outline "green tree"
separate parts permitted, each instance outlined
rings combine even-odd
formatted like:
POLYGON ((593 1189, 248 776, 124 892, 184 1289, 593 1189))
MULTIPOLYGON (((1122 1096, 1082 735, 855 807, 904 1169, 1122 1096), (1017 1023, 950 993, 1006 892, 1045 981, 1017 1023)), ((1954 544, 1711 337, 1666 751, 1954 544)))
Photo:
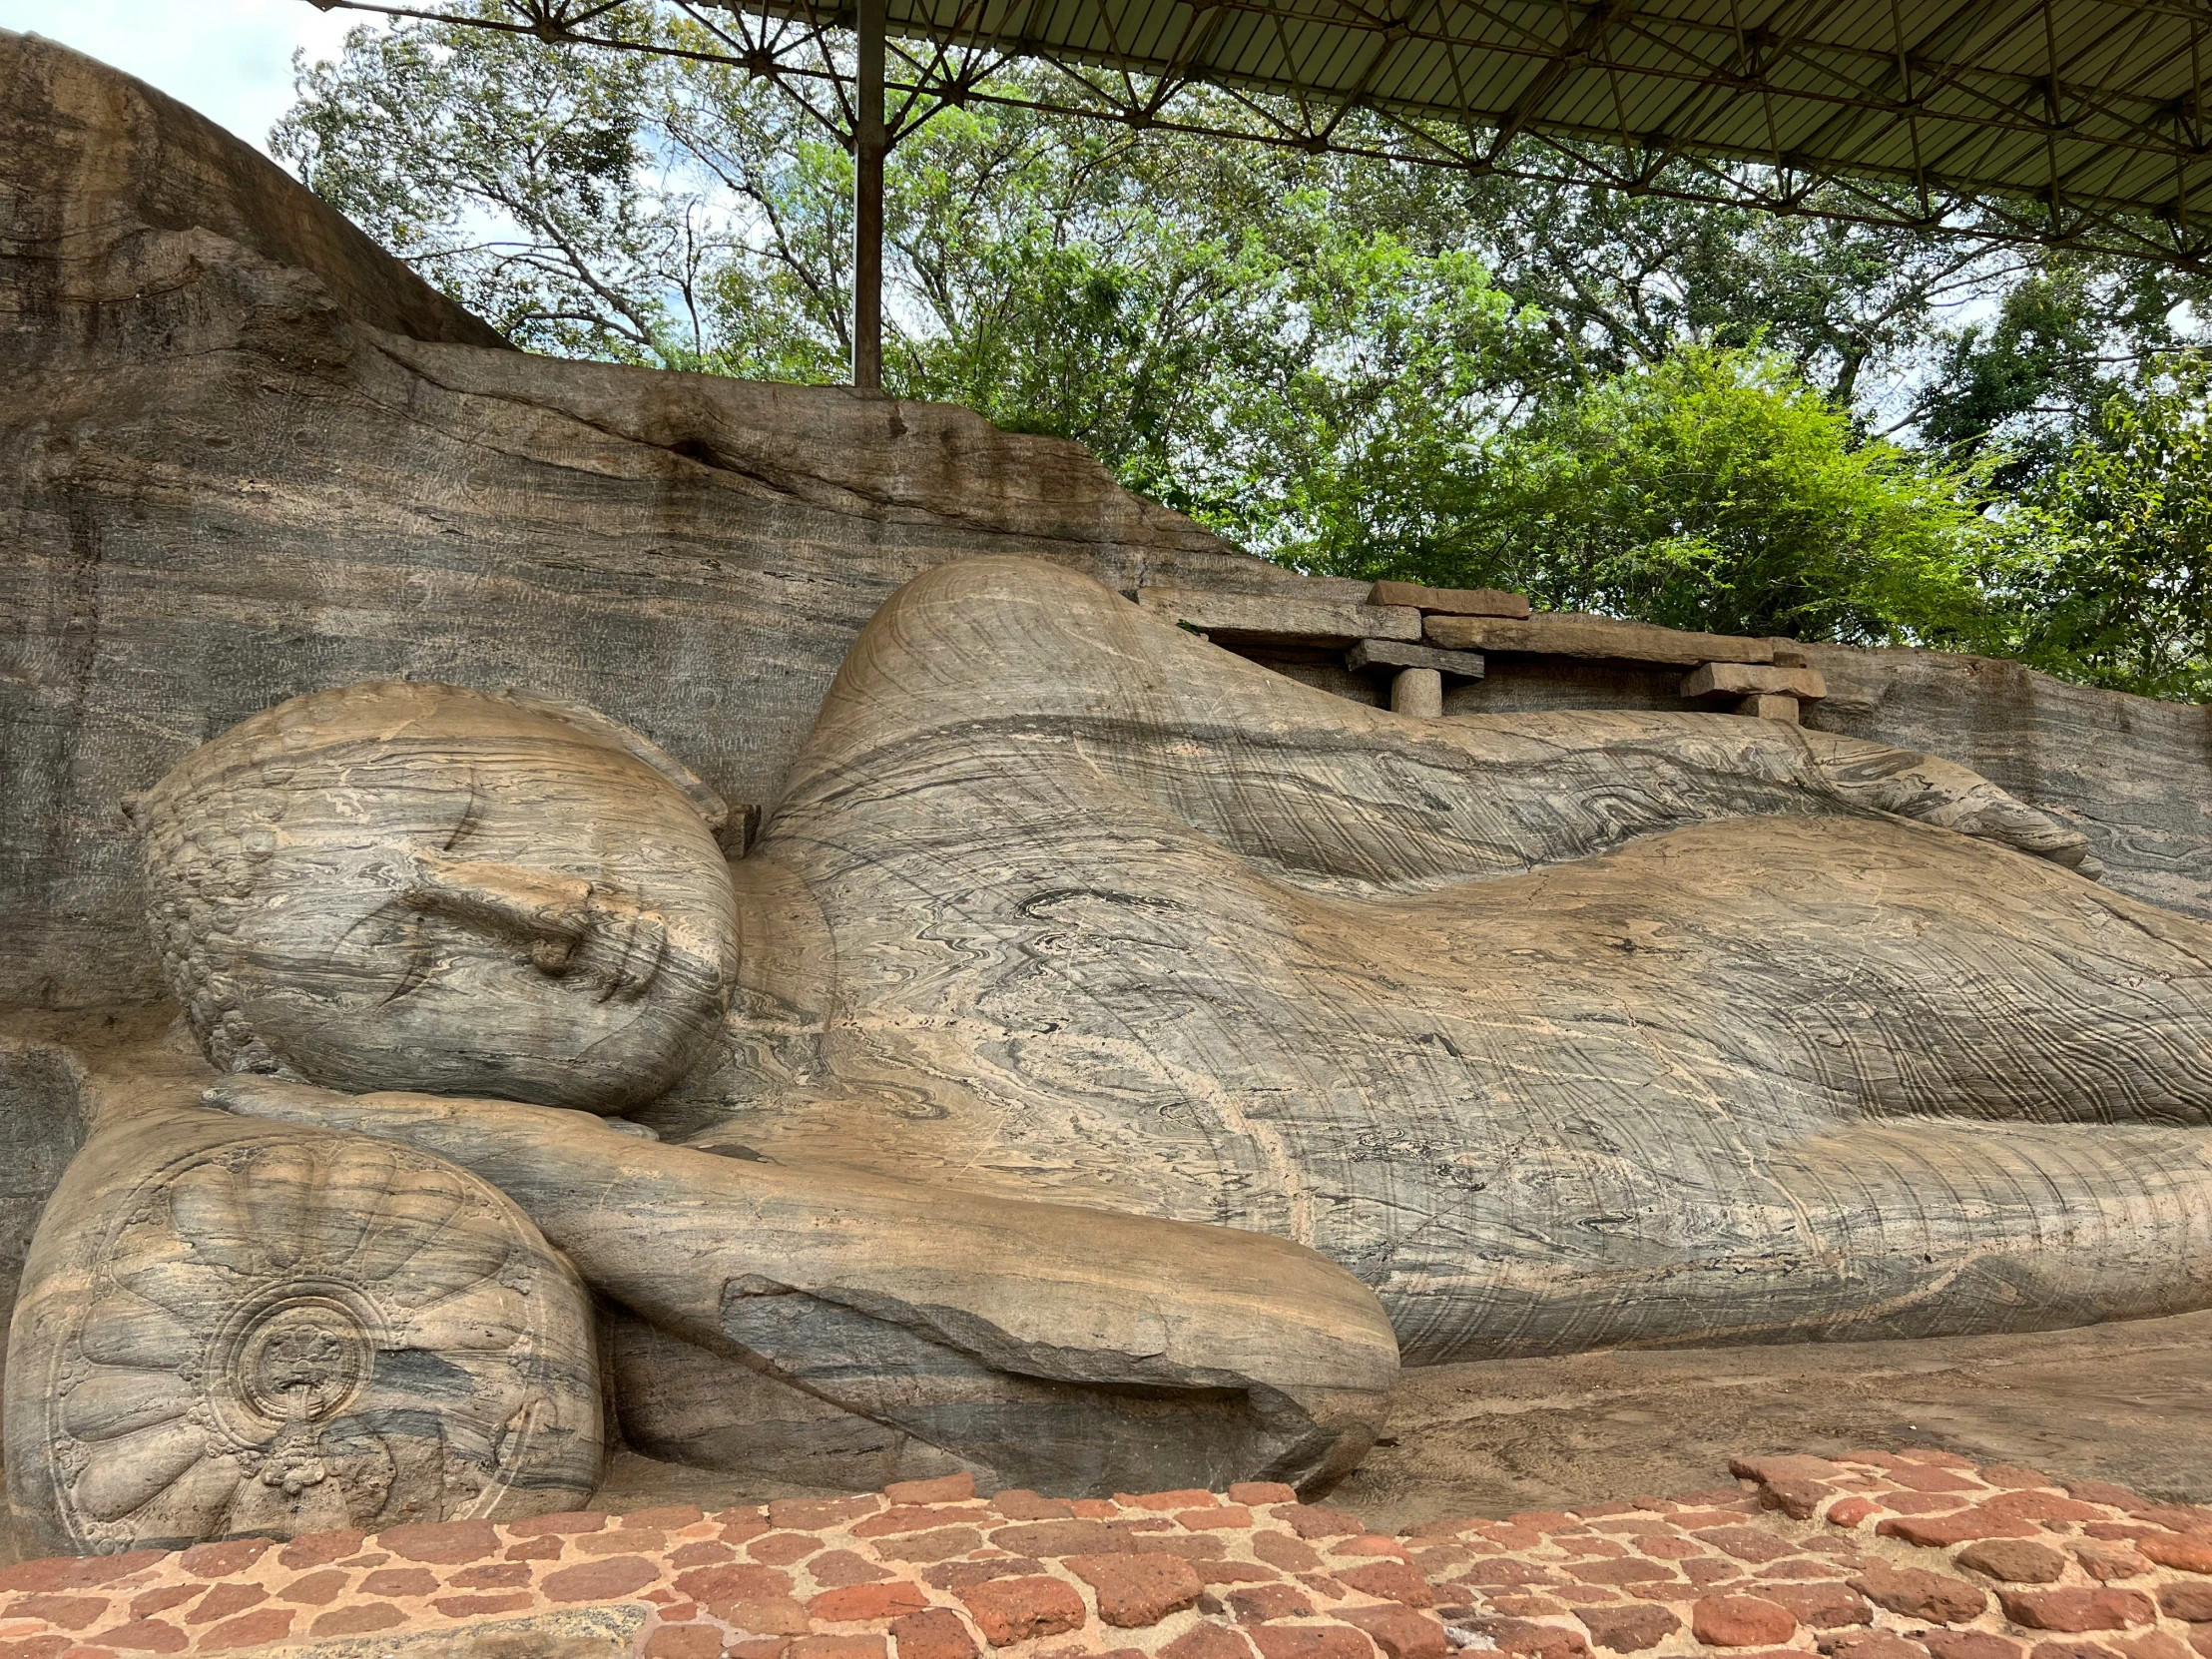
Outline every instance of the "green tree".
MULTIPOLYGON (((521 344, 558 353, 664 363, 677 336, 676 311, 705 258, 691 206, 646 184, 648 153, 638 120, 652 66, 631 57, 601 61, 582 74, 573 60, 527 38, 435 26, 388 31, 354 30, 339 63, 296 64, 300 100, 271 134, 274 154, 294 164, 303 180, 436 283, 521 344)), ((694 315, 691 342, 702 340, 694 315)))
MULTIPOLYGON (((1080 440, 1130 484, 1269 550, 1289 545, 1304 470, 1345 471, 1348 452, 1387 450, 1389 418, 1474 418, 1465 389, 1502 379, 1491 357, 1507 307, 1463 255, 1415 256, 1384 232, 1351 230, 1316 183, 1316 160, 1167 134, 1139 135, 1011 107, 941 111, 895 150, 887 182, 886 385, 896 394, 959 401, 1006 425, 1080 440)), ((838 380, 848 353, 850 158, 776 89, 716 63, 593 55, 448 24, 411 24, 349 36, 341 61, 301 69, 300 102, 276 133, 276 147, 318 192, 526 346, 770 378, 838 380), (581 188, 626 193, 596 235, 581 188), (563 155, 588 154, 598 171, 564 195, 563 155)), ((695 25, 639 12, 627 26, 695 46, 695 25)))
POLYGON ((1933 370, 1917 394, 1912 418, 1919 437, 1959 457, 1988 453, 1996 487, 2013 492, 2057 464, 2110 398, 2124 394, 2194 333, 2192 299, 2203 296, 2203 279, 2145 265, 2054 252, 2036 257, 1997 298, 1990 315, 1952 328, 1935 345, 1933 370))
POLYGON ((1312 260, 1319 226, 1290 179, 1271 190, 1246 159, 1184 138, 1151 143, 1117 130, 1068 123, 1016 108, 942 111, 896 152, 887 215, 905 302, 888 378, 904 394, 961 402, 1009 428, 1049 433, 1081 441, 1134 487, 1212 519, 1233 510, 1234 485, 1223 476, 1221 407, 1239 388, 1289 375, 1314 347, 1291 314, 1297 272, 1312 260))
POLYGON ((1449 474, 1416 474, 1423 500, 1397 517, 1418 531, 1395 542, 1333 545, 1319 561, 1350 575, 1406 575, 1520 589, 1551 608, 1629 615, 1680 628, 1878 644, 1972 641, 1986 630, 1974 577, 1986 533, 1972 479, 1885 441, 1862 441, 1844 410, 1807 384, 1787 359, 1767 349, 1687 345, 1649 366, 1632 367, 1464 452, 1449 474))
MULTIPOLYGON (((2057 673, 2182 696, 2204 692, 2190 538, 2202 377, 2148 378, 2154 355, 2199 337, 2196 278, 2070 255, 2032 255, 1906 232, 1732 210, 1104 126, 977 102, 941 111, 899 143, 887 172, 886 383, 895 394, 964 402, 1000 424, 1082 441, 1126 482, 1278 560, 1314 570, 1524 587, 1541 602, 1711 629, 2010 649, 2057 673)), ((813 113, 725 64, 589 52, 419 20, 351 35, 339 62, 300 67, 298 104, 273 137, 312 187, 519 343, 538 349, 777 379, 837 381, 848 357, 850 158, 813 113)), ((680 48, 707 44, 699 25, 649 0, 628 0, 620 28, 680 48)), ((1049 95, 1053 70, 1021 67, 993 85, 1049 95)))
POLYGON ((2212 702, 2212 361, 2194 353, 2158 362, 2142 387, 2110 394, 2033 491, 2000 519, 2004 537, 1985 579, 2011 620, 2005 652, 2067 679, 2169 700, 2212 702))
MULTIPOLYGON (((1458 249, 1483 260, 1515 302, 1542 312, 1558 351, 1553 374, 1580 384, 1659 360, 1685 341, 1740 347, 1756 340, 1793 361, 1808 380, 1846 404, 1864 403, 1869 414, 1902 398, 1920 373, 1923 355, 1948 336, 1955 313, 2018 280, 2028 256, 1986 243, 1817 217, 1826 197, 1816 191, 1803 214, 1789 217, 1674 200, 1662 194, 1600 193, 1562 183, 1399 167, 1358 160, 1340 163, 1343 210, 1388 225, 1423 250, 1458 249)), ((1693 168, 1681 164, 1658 179, 1658 186, 1698 184, 1693 168)))

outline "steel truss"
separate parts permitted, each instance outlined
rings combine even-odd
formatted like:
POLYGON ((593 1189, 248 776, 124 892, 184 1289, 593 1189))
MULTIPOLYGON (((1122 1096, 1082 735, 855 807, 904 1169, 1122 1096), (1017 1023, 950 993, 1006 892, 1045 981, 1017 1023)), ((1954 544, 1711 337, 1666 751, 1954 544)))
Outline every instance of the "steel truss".
MULTIPOLYGON (((2199 96, 2212 8, 2198 0, 1783 0, 1753 15, 1746 0, 887 0, 884 133, 890 145, 945 107, 1006 105, 1148 129, 1729 207, 2146 259, 2197 271, 2212 267, 2212 215, 2201 200, 2211 146, 2199 96), (1013 85, 1001 76, 1019 62, 1057 72, 1013 85)), ((850 147, 856 121, 855 7, 808 0, 667 1, 693 25, 688 39, 622 27, 635 16, 613 0, 500 0, 468 12, 357 0, 310 0, 314 4, 532 35, 548 43, 655 53, 727 65, 777 83, 850 147)))

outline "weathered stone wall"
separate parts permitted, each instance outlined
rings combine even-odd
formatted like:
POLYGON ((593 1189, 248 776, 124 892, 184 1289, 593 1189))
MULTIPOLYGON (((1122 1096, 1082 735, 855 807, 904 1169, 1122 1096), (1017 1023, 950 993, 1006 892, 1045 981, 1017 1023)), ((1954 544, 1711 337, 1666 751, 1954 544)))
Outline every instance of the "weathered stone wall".
POLYGON ((34 35, 0 34, 0 200, 10 207, 0 239, 0 269, 15 300, 10 350, 35 350, 54 324, 86 301, 86 275, 136 230, 211 232, 268 261, 313 273, 348 316, 420 338, 497 347, 506 343, 495 330, 439 293, 271 162, 218 126, 151 87, 34 35))
POLYGON ((48 1196, 83 1142, 86 1130, 81 1095, 83 1080, 73 1055, 60 1045, 20 1041, 12 1033, 0 1037, 0 1308, 13 1308, 32 1236, 48 1196))
MULTIPOLYGON (((1305 581, 1236 552, 1179 516, 1122 491, 1075 446, 996 430, 963 409, 525 356, 436 294, 264 159, 159 93, 38 38, 0 34, 0 1002, 71 1006, 155 997, 159 978, 139 925, 135 859, 117 804, 207 737, 295 692, 383 675, 519 686, 589 702, 663 742, 734 800, 771 802, 848 643, 889 592, 930 565, 994 551, 1054 558, 1126 591, 1153 583, 1365 597, 1364 584, 1305 581)), ((2212 915, 2212 712, 2068 688, 2008 665, 1925 654, 1818 651, 1833 694, 1812 723, 1940 753, 2083 825, 2118 888, 2212 915)), ((1638 682, 1578 669, 1570 686, 1502 663, 1477 692, 1481 709, 1635 703, 1638 682)), ((1305 672, 1356 694, 1362 686, 1324 662, 1305 672)))
POLYGON ((662 741, 736 801, 770 800, 852 636, 886 596, 924 567, 990 550, 1060 559, 1121 588, 1158 577, 1259 586, 1296 580, 1121 489, 1075 445, 998 431, 961 409, 524 356, 445 302, 267 162, 170 99, 35 36, 0 35, 0 1002, 76 1005, 157 995, 155 960, 141 932, 133 851, 117 805, 203 740, 294 692, 383 675, 530 688, 591 703, 662 741))

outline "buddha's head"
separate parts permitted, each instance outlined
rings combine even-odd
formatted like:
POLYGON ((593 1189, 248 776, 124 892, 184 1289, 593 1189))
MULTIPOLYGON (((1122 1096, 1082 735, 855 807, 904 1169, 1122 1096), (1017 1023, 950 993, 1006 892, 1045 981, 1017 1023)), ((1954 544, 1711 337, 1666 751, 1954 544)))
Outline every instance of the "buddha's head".
POLYGON ((209 1059, 227 1071, 261 1071, 347 1091, 394 1089, 489 1096, 610 1113, 658 1096, 691 1069, 714 1040, 735 974, 738 931, 730 875, 716 832, 728 811, 692 774, 641 736, 587 710, 511 693, 495 695, 429 683, 376 683, 302 696, 255 716, 194 752, 130 809, 144 835, 149 917, 170 980, 209 1059))

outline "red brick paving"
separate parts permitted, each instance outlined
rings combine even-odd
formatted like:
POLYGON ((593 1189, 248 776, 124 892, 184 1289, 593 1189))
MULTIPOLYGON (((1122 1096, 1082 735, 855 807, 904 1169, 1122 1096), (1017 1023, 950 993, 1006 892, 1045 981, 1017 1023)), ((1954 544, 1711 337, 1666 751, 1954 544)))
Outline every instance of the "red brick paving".
POLYGON ((0 1659, 127 1659, 313 1647, 322 1641, 508 1623, 569 1608, 630 1602, 645 1610, 632 1650, 641 1659, 1444 1659, 1455 1650, 1534 1659, 2212 1659, 2212 1509, 2148 1501, 2118 1487, 1913 1449, 1738 1459, 1735 1484, 1556 1511, 1430 1522, 1390 1538, 1269 1482, 1073 1501, 1017 1490, 978 1500, 965 1477, 899 1483, 881 1493, 705 1514, 695 1507, 392 1527, 373 1539, 354 1532, 23 1563, 0 1570, 0 1659))

